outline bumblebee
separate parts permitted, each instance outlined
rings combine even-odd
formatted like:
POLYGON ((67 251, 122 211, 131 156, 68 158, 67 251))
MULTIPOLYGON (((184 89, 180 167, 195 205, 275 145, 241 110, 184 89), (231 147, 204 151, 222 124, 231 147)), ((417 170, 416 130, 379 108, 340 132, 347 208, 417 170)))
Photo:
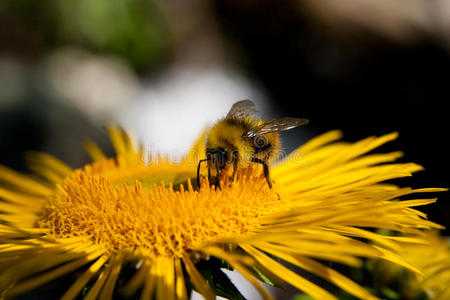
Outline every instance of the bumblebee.
POLYGON ((243 168, 247 167, 252 163, 262 164, 264 173, 268 186, 272 188, 269 171, 269 162, 278 155, 281 147, 278 132, 288 130, 308 123, 308 119, 286 117, 265 121, 253 116, 257 111, 254 103, 249 100, 242 100, 234 104, 224 119, 220 120, 212 127, 208 133, 206 141, 206 158, 199 161, 197 172, 197 183, 199 186, 200 170, 201 163, 207 162, 208 172, 208 177, 211 183, 211 174, 215 171, 216 186, 220 188, 220 182, 221 174, 227 167, 233 167, 232 180, 234 180, 238 168, 243 168))

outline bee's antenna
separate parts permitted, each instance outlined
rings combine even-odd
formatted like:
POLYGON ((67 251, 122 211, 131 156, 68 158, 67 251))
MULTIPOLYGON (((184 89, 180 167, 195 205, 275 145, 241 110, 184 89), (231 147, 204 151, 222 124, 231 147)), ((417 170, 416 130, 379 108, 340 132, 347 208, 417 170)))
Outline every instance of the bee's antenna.
POLYGON ((208 161, 208 159, 203 159, 199 161, 197 171, 197 187, 200 188, 200 167, 202 162, 208 161))

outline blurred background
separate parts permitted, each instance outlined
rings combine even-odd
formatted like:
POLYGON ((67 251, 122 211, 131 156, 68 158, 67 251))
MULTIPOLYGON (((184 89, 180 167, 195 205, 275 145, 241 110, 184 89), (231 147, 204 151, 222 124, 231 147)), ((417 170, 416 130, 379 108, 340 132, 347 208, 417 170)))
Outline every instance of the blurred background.
MULTIPOLYGON (((181 156, 205 126, 224 116, 234 102, 248 98, 254 100, 264 117, 294 116, 310 118, 310 125, 283 134, 285 150, 289 151, 315 135, 334 129, 343 129, 345 140, 354 141, 368 136, 400 131, 400 139, 383 147, 380 151, 404 150, 406 154, 402 161, 415 161, 427 169, 402 183, 416 187, 449 187, 448 145, 447 141, 449 112, 446 108, 450 93, 450 2, 446 0, 287 0, 282 2, 273 0, 193 0, 189 1, 133 0, 79 0, 75 1, 57 0, 38 1, 16 0, 1 0, 0 8, 0 163, 19 170, 26 170, 22 152, 29 150, 46 151, 66 161, 73 167, 80 167, 89 160, 81 149, 81 141, 92 139, 113 153, 104 129, 105 124, 115 122, 132 131, 150 151, 168 153, 174 157, 181 156)), ((450 205, 448 193, 441 193, 439 202, 424 209, 431 219, 444 225, 450 224, 450 205)))

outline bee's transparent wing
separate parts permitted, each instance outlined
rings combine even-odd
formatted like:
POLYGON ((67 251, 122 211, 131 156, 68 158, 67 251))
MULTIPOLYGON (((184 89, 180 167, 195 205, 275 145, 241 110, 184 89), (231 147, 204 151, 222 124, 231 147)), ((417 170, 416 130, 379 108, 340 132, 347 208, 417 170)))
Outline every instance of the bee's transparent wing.
POLYGON ((242 118, 253 115, 258 112, 254 103, 250 100, 246 99, 247 100, 242 100, 235 103, 233 105, 227 115, 226 118, 227 119, 233 118, 237 119, 242 118))
POLYGON ((282 118, 270 120, 258 126, 243 134, 242 137, 249 139, 261 135, 273 132, 278 132, 287 130, 309 123, 308 119, 304 119, 287 117, 282 118))

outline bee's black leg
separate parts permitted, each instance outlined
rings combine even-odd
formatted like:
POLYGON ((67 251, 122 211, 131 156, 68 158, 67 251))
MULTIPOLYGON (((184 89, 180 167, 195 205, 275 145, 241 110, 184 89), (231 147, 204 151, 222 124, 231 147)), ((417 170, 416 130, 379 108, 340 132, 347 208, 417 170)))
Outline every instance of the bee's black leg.
POLYGON ((237 171, 238 163, 238 158, 236 154, 234 154, 233 157, 233 171, 232 175, 231 182, 234 182, 237 171))
MULTIPOLYGON (((197 187, 200 188, 200 169, 201 163, 206 161, 209 159, 203 159, 199 161, 197 171, 197 187)), ((208 177, 209 175, 209 167, 208 169, 208 177)))
POLYGON ((218 165, 216 165, 216 177, 217 175, 216 183, 216 187, 220 188, 219 189, 221 188, 220 179, 220 170, 218 165))
POLYGON ((208 166, 208 181, 210 185, 211 183, 211 168, 209 164, 208 166))
POLYGON ((259 163, 263 165, 264 175, 268 184, 269 188, 272 188, 272 184, 270 179, 269 168, 266 162, 260 159, 252 157, 251 160, 251 162, 259 163))

